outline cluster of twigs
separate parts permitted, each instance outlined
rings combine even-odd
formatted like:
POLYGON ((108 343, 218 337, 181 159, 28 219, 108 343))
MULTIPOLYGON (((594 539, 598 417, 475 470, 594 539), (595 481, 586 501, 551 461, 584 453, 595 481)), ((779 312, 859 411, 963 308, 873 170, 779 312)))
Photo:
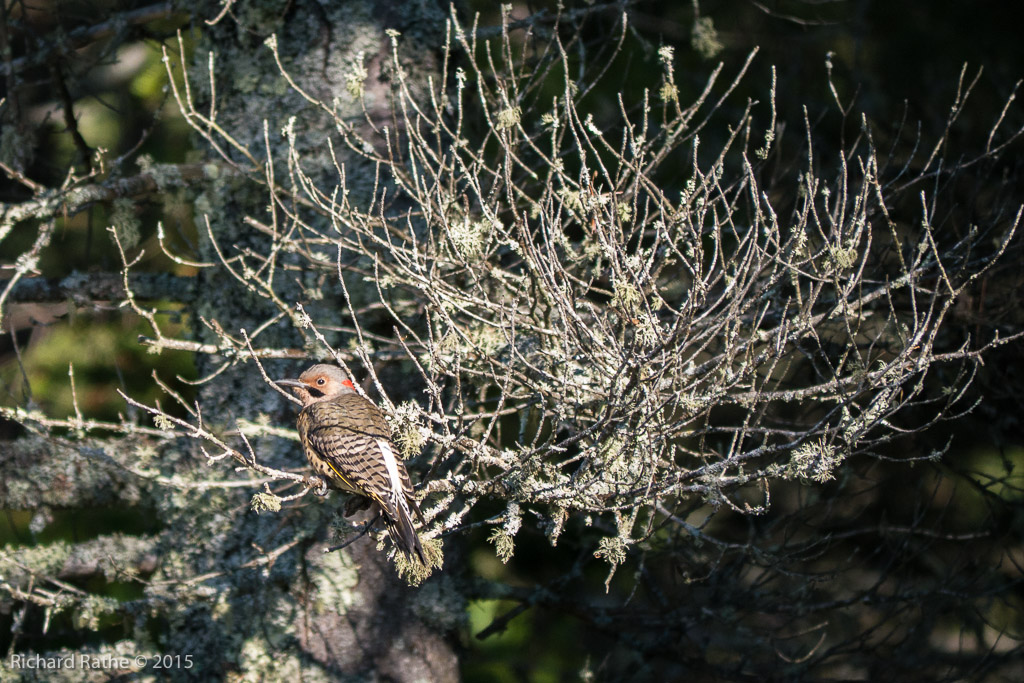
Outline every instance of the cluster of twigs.
MULTIPOLYGON (((588 549, 615 568, 668 534, 683 535, 723 553, 750 549, 718 537, 706 525, 720 507, 749 517, 769 511, 773 489, 790 479, 824 485, 854 456, 883 457, 883 445, 968 410, 962 399, 983 354, 1020 333, 970 339, 946 333, 955 306, 995 264, 1016 235, 1020 206, 997 206, 976 226, 957 225, 941 193, 955 178, 993 161, 1019 134, 998 117, 979 156, 945 163, 949 135, 974 84, 962 78, 945 133, 923 152, 917 138, 880 153, 867 120, 853 121, 835 94, 841 126, 855 135, 822 158, 815 128, 805 116, 806 147, 796 162, 780 146, 774 81, 761 89, 767 101, 742 100, 753 52, 730 79, 720 65, 686 105, 668 47, 659 51, 660 84, 635 101, 593 102, 627 35, 624 21, 604 66, 578 75, 557 30, 540 40, 525 23, 490 40, 451 16, 437 80, 409 83, 398 56, 399 35, 392 34, 392 117, 388 126, 368 112, 358 122, 302 88, 268 40, 282 78, 311 106, 284 124, 285 158, 267 121, 263 149, 252 149, 218 121, 214 60, 200 107, 188 74, 179 82, 171 55, 164 53, 173 95, 185 119, 219 159, 201 172, 236 174, 264 188, 270 213, 239 218, 254 240, 227 243, 208 216, 198 222, 212 258, 177 253, 161 227, 157 239, 165 255, 183 267, 221 271, 275 311, 254 329, 226 329, 212 316, 195 319, 217 343, 176 337, 135 291, 132 259, 116 228, 109 231, 122 256, 124 303, 152 328, 142 343, 216 358, 200 385, 251 359, 274 389, 262 360, 332 358, 357 377, 370 376, 405 457, 421 455, 428 537, 486 524, 500 559, 510 559, 525 520, 556 544, 568 524, 599 530, 588 549), (303 339, 302 346, 259 345, 265 332, 289 324, 303 339), (303 116, 329 121, 333 134, 311 141, 303 116), (503 509, 492 517, 476 514, 484 500, 498 500, 503 509), (943 392, 928 385, 937 368, 944 367, 943 392), (300 298, 284 296, 282 283, 299 283, 300 298), (329 153, 312 161, 303 150, 325 145, 329 153), (400 387, 386 381, 398 366, 407 379, 400 387), (345 311, 342 324, 322 311, 345 311)), ((197 441, 211 468, 226 460, 253 473, 254 505, 269 510, 321 487, 317 479, 264 464, 248 436, 293 436, 289 429, 239 419, 231 433, 204 421, 203 406, 155 378, 177 410, 124 397, 130 406, 153 416, 157 427, 89 421, 80 412, 65 421, 10 408, 3 415, 47 430, 108 431, 197 441), (285 497, 279 482, 302 489, 285 497)), ((33 269, 54 228, 46 221, 0 295, 0 305, 33 269)), ((366 68, 356 60, 346 81, 352 98, 365 98, 366 68)), ((538 594, 512 596, 524 606, 553 601, 538 594)))
MULTIPOLYGON (((867 126, 831 160, 817 160, 810 154, 789 187, 765 186, 765 167, 775 153, 774 85, 769 89, 768 120, 757 124, 754 103, 732 104, 753 55, 728 83, 717 69, 692 105, 680 105, 669 49, 662 50, 663 88, 636 104, 619 99, 617 121, 599 125, 581 104, 595 83, 575 81, 557 35, 541 49, 514 44, 507 31, 496 41, 479 42, 452 18, 443 72, 427 93, 405 81, 395 55, 395 129, 367 120, 357 126, 305 91, 299 94, 333 121, 338 136, 327 138, 337 175, 332 185, 305 169, 295 118, 282 129, 290 147, 285 169, 265 163, 195 107, 188 85, 174 93, 187 120, 229 164, 267 186, 271 221, 248 216, 245 223, 268 239, 263 253, 218 243, 215 225, 204 229, 219 259, 207 264, 171 255, 198 268, 223 268, 252 293, 273 303, 278 312, 250 335, 202 321, 219 335, 223 368, 250 357, 296 357, 298 349, 253 349, 248 337, 288 319, 319 352, 370 374, 390 413, 396 412, 374 370, 380 362, 403 361, 427 394, 427 404, 404 403, 396 421, 397 437, 413 456, 425 440, 435 443, 426 490, 438 531, 456 529, 484 496, 507 500, 506 512, 490 520, 499 552, 507 560, 525 507, 537 513, 553 543, 570 515, 606 514, 613 530, 598 551, 613 563, 694 499, 752 514, 767 510, 772 479, 830 480, 847 457, 871 453, 902 432, 897 417, 910 406, 928 403, 932 418, 913 429, 953 415, 979 355, 1008 339, 996 337, 953 348, 941 348, 940 332, 956 299, 996 261, 1013 236, 1021 211, 953 237, 934 228, 936 198, 920 189, 920 229, 908 230, 889 215, 890 205, 949 172, 940 167, 944 137, 924 160, 880 157, 867 126), (347 305, 349 350, 334 349, 320 329, 331 325, 276 294, 276 281, 309 272, 347 305), (963 366, 940 400, 923 391, 925 378, 936 363, 963 366), (356 197, 347 186, 348 168, 376 168, 373 193, 356 197), (483 134, 469 133, 471 116, 487 122, 483 134), (464 69, 453 65, 455 49, 471 58, 464 69), (714 138, 711 122, 730 133, 714 138), (562 89, 544 102, 553 81, 562 89)), ((135 310, 153 325, 155 346, 178 348, 196 343, 166 338, 154 317, 128 297, 135 310)), ((175 419, 187 435, 225 447, 208 432, 175 419)), ((964 83, 949 123, 962 108, 970 87, 964 83)), ((999 152, 993 145, 964 169, 999 152)), ((278 58, 282 76, 300 89, 278 58)), ((354 93, 362 72, 353 65, 354 93)))

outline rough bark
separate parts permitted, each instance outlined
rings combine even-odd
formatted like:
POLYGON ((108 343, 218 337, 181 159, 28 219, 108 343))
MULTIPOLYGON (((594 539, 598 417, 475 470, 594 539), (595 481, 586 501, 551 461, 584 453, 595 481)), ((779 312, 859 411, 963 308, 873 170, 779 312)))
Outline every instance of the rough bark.
MULTIPOLYGON (((208 461, 192 442, 153 435, 98 440, 57 437, 42 429, 3 446, 0 457, 4 470, 22 475, 0 483, 0 508, 37 510, 36 514, 116 504, 129 515, 152 518, 154 530, 136 535, 111 533, 79 543, 53 543, 19 550, 5 559, 3 580, 14 592, 39 584, 106 576, 110 580, 140 580, 144 595, 128 602, 94 598, 69 583, 51 601, 43 592, 23 595, 33 614, 59 615, 69 611, 75 624, 98 623, 114 613, 120 616, 126 633, 116 646, 86 644, 59 652, 37 651, 48 658, 72 653, 191 656, 191 664, 160 672, 181 679, 453 681, 459 676, 450 638, 465 610, 442 576, 414 589, 399 579, 392 563, 368 537, 344 550, 325 555, 324 548, 338 541, 337 524, 343 503, 338 495, 304 497, 275 514, 258 515, 249 505, 260 485, 208 485, 233 476, 232 461, 208 461)), ((435 66, 429 45, 436 48, 444 17, 437 6, 418 2, 377 3, 365 0, 341 3, 295 2, 237 3, 218 23, 203 26, 189 73, 197 109, 210 111, 209 64, 214 55, 217 122, 264 164, 271 164, 282 179, 288 178, 287 145, 280 130, 298 113, 310 145, 302 151, 305 172, 324 179, 335 167, 325 142, 333 126, 288 87, 264 41, 275 34, 282 61, 296 82, 327 102, 339 98, 348 118, 363 117, 362 105, 346 94, 344 75, 360 52, 371 65, 365 102, 373 118, 387 120, 389 85, 379 66, 391 53, 386 28, 410 33, 401 58, 411 79, 425 77, 435 66)), ((243 216, 265 217, 269 190, 239 173, 212 172, 194 201, 202 259, 211 261, 270 250, 273 239, 243 223, 243 216)), ((183 297, 196 343, 221 343, 213 327, 234 335, 253 330, 275 313, 272 303, 246 289, 223 268, 201 269, 183 297)), ((252 362, 233 364, 197 391, 206 425, 220 433, 232 430, 237 419, 269 416, 271 424, 292 427, 296 410, 267 386, 252 362)), ((263 465, 298 471, 307 466, 298 445, 285 439, 270 437, 251 440, 263 465)), ((306 349, 311 359, 326 352, 307 343, 287 318, 263 331, 253 342, 306 349)), ((292 272, 276 281, 276 295, 291 303, 302 300, 309 276, 292 272)), ((348 169, 349 189, 372 188, 374 168, 352 164, 348 169)), ((200 377, 221 369, 225 356, 198 354, 200 377)), ((299 369, 295 361, 271 360, 266 368, 284 378, 299 369)), ((328 293, 312 310, 329 311, 339 303, 328 293)), ((124 295, 117 277, 109 283, 113 299, 124 295)), ((49 676, 50 670, 22 670, 25 678, 49 676)), ((20 413, 11 417, 31 428, 34 417, 20 413)), ((211 2, 201 17, 214 17, 221 5, 211 2)), ((247 157, 231 149, 230 159, 246 166, 247 157)), ((210 161, 225 162, 206 146, 210 161)), ((38 280, 51 290, 65 285, 38 280)), ((93 672, 105 680, 110 670, 93 672)))

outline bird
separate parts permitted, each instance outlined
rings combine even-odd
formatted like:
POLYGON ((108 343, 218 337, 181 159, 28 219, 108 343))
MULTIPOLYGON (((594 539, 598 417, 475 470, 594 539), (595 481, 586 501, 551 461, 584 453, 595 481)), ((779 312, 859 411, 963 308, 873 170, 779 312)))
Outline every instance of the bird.
POLYGON ((311 466, 335 488, 361 496, 378 505, 390 536, 397 547, 410 559, 415 558, 424 565, 428 564, 412 519, 413 512, 422 523, 422 516, 415 501, 410 477, 403 461, 396 457, 388 426, 383 414, 371 401, 361 395, 339 367, 326 364, 316 364, 306 370, 296 379, 275 380, 277 385, 290 388, 303 405, 297 419, 297 427, 304 452, 311 466))

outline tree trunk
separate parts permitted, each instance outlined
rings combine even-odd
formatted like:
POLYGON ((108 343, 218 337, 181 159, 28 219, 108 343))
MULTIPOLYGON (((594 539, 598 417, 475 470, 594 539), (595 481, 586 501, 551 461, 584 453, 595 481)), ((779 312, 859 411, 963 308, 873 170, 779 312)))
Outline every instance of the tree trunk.
MULTIPOLYGON (((239 671, 276 679, 301 677, 312 665, 333 678, 456 681, 458 664, 450 643, 441 635, 461 619, 462 604, 435 606, 436 588, 408 588, 369 537, 344 550, 324 555, 325 545, 339 541, 330 522, 340 516, 341 500, 336 492, 324 499, 308 496, 277 514, 258 516, 245 505, 254 491, 243 489, 197 511, 192 504, 182 509, 179 530, 189 575, 220 568, 239 568, 298 539, 299 543, 259 569, 228 569, 212 601, 184 608, 182 625, 162 649, 184 652, 206 644, 212 661, 235 659, 239 671)), ((303 171, 329 187, 339 182, 326 142, 333 129, 333 122, 287 86, 263 40, 275 33, 282 64, 298 86, 321 101, 338 103, 346 120, 363 118, 362 105, 345 90, 345 76, 364 55, 367 63, 366 104, 371 119, 388 120, 389 86, 380 65, 388 63, 391 48, 385 29, 428 31, 427 49, 414 50, 415 36, 406 39, 402 57, 410 80, 427 77, 445 20, 439 10, 419 2, 324 2, 280 2, 278 14, 246 4, 237 5, 237 23, 226 19, 203 32, 190 78, 193 84, 207 82, 208 53, 216 54, 217 121, 259 160, 266 160, 268 140, 278 182, 288 187, 288 139, 280 133, 295 115, 303 171)), ((268 190, 227 174, 196 201, 196 221, 202 234, 207 219, 222 254, 228 258, 248 248, 259 255, 272 249, 272 239, 242 223, 243 215, 267 221, 268 190)), ((252 362, 233 366, 201 389, 199 398, 209 422, 230 425, 234 418, 270 414, 274 423, 292 425, 296 411, 266 385, 252 362)), ((271 302, 248 291, 223 268, 201 269, 197 283, 201 297, 197 312, 231 334, 253 330, 277 313, 271 302)), ((332 296, 331 282, 305 272, 278 277, 275 292, 287 305, 310 300, 303 286, 323 286, 326 297, 306 308, 328 320, 340 318, 340 301, 332 296)), ((299 445, 270 437, 252 442, 262 464, 284 468, 306 467, 299 445)), ((301 346, 303 342, 289 318, 262 332, 261 346, 301 346)), ((349 188, 372 188, 374 168, 345 161, 349 188)), ((277 377, 293 376, 305 366, 275 360, 266 366, 277 377)), ((219 258, 209 239, 203 239, 201 256, 211 262, 219 258)), ((201 341, 216 341, 216 332, 197 325, 201 341)), ((324 357, 327 349, 307 346, 312 357, 324 357)), ((333 261, 333 245, 323 248, 324 260, 333 261)), ((207 478, 212 472, 201 466, 196 475, 207 478)), ((216 367, 200 367, 202 376, 216 367)), ((215 366, 221 359, 206 357, 215 366)))

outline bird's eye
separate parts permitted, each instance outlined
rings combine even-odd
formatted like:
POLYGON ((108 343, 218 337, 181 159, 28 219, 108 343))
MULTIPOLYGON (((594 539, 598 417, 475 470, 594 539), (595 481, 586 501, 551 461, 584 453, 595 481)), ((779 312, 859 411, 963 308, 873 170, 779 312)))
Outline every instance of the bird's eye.
POLYGON ((317 384, 321 386, 325 384, 326 382, 326 380, 325 379, 321 377, 316 380, 317 384))

